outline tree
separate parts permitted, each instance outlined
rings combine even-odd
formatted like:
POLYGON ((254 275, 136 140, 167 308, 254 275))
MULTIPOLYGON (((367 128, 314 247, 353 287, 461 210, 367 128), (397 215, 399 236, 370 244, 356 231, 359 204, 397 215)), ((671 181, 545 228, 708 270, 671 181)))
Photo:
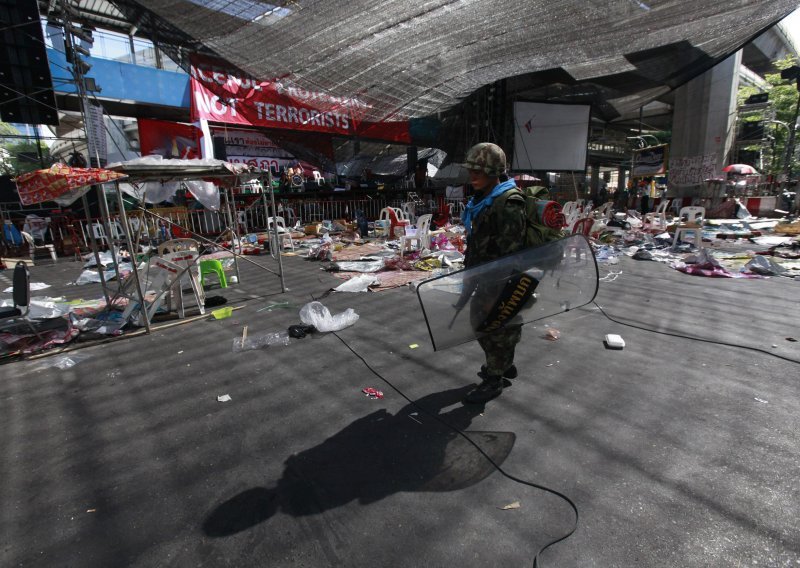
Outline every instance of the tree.
POLYGON ((20 138, 20 132, 9 123, 0 122, 0 174, 14 176, 39 169, 52 163, 48 147, 42 141, 37 142, 34 138, 28 139, 20 138))
MULTIPOLYGON (((772 63, 777 73, 767 74, 763 77, 768 84, 766 89, 750 85, 740 87, 737 96, 739 106, 743 105, 748 98, 752 95, 765 92, 769 93, 769 103, 774 115, 775 123, 765 124, 765 136, 772 137, 769 146, 769 151, 765 157, 763 173, 778 175, 783 171, 786 146, 791 128, 799 93, 794 82, 788 83, 781 78, 780 71, 798 63, 797 59, 791 55, 772 63)), ((741 117, 742 122, 760 121, 765 117, 754 114, 741 117)), ((793 171, 798 171, 799 164, 796 155, 791 157, 793 171)), ((762 146, 757 144, 744 149, 761 150, 762 146)))

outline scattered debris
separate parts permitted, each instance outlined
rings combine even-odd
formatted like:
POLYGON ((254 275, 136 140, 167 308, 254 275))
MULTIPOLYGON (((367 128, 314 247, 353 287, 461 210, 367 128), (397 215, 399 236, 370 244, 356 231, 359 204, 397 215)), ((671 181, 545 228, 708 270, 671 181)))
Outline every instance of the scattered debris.
POLYGON ((414 349, 418 348, 419 346, 418 344, 414 343, 409 345, 409 348, 414 349))
POLYGON ((522 506, 521 505, 519 501, 514 502, 504 506, 500 507, 501 510, 505 510, 518 509, 522 506))
POLYGON ((230 396, 231 395, 226 394, 225 395, 221 395, 217 397, 218 402, 227 402, 232 400, 230 396))
POLYGON ((768 402, 769 401, 756 397, 755 396, 754 400, 758 401, 758 402, 767 404, 768 402))
POLYGON ((609 349, 617 349, 621 350, 625 347, 625 343, 623 338, 617 334, 607 334, 604 339, 605 346, 609 349))
POLYGON ((547 327, 545 330, 544 338, 551 341, 555 341, 559 339, 561 335, 561 332, 555 328, 547 327))
POLYGON ((227 318, 232 315, 232 307, 223 307, 225 308, 220 308, 212 311, 211 313, 215 319, 219 320, 227 318))
POLYGON ((383 392, 372 387, 362 388, 362 392, 366 396, 371 399, 382 399, 384 396, 383 392))

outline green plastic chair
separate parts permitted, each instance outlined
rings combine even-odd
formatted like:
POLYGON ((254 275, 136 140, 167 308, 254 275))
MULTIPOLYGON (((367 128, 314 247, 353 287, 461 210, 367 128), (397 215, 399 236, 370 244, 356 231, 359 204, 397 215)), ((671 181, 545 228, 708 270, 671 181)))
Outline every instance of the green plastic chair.
POLYGON ((223 267, 222 262, 215 259, 211 259, 209 260, 203 260, 199 261, 201 281, 201 285, 205 285, 205 276, 211 274, 216 274, 221 288, 227 288, 228 286, 223 267))

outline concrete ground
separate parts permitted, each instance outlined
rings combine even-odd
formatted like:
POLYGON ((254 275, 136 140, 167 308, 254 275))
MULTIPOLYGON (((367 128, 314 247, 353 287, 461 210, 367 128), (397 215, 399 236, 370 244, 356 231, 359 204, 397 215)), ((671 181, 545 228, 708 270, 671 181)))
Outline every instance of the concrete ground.
MULTIPOLYGON (((800 355, 798 321, 799 284, 788 279, 726 280, 684 275, 658 263, 621 259, 617 280, 601 283, 597 301, 613 322, 593 304, 525 327, 517 358, 521 376, 486 408, 460 404, 483 360, 477 343, 433 353, 415 294, 408 287, 380 293, 332 294, 321 301, 335 313, 352 306, 360 321, 337 334, 319 334, 278 347, 233 354, 231 342, 247 324, 250 334, 281 330, 300 321, 296 310, 257 311, 271 302, 288 300, 299 307, 339 283, 313 263, 286 257, 288 293, 280 295, 276 278, 244 263, 239 286, 212 291, 243 307, 226 320, 206 319, 73 352, 89 358, 64 371, 45 366, 53 357, 0 366, 0 566, 106 567, 111 566, 352 567, 531 566, 537 549, 570 531, 575 517, 567 502, 533 484, 560 491, 575 502, 581 516, 575 534, 546 550, 539 559, 541 567, 800 566, 800 355), (621 334, 628 345, 621 352, 604 349, 603 336, 609 332, 621 334), (543 339, 545 323, 562 331, 558 342, 543 339), (386 397, 375 401, 361 394, 364 387, 380 388, 386 397)), ((63 286, 81 272, 77 262, 32 268, 32 279, 53 284, 48 294, 95 297, 98 288, 63 286)))

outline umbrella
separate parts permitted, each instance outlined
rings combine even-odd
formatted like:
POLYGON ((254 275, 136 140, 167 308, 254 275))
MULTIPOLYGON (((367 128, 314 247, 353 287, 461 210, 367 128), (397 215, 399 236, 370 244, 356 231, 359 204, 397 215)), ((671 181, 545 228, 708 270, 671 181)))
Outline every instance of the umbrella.
POLYGON ((83 195, 92 185, 105 183, 116 179, 128 177, 124 174, 97 168, 75 168, 62 164, 54 164, 51 168, 32 172, 21 175, 15 180, 22 205, 28 205, 50 201, 55 201, 64 206, 69 205, 83 195))
POLYGON ((731 173, 739 175, 749 175, 758 174, 757 170, 751 166, 746 164, 732 164, 725 167, 722 171, 727 173, 731 173))

